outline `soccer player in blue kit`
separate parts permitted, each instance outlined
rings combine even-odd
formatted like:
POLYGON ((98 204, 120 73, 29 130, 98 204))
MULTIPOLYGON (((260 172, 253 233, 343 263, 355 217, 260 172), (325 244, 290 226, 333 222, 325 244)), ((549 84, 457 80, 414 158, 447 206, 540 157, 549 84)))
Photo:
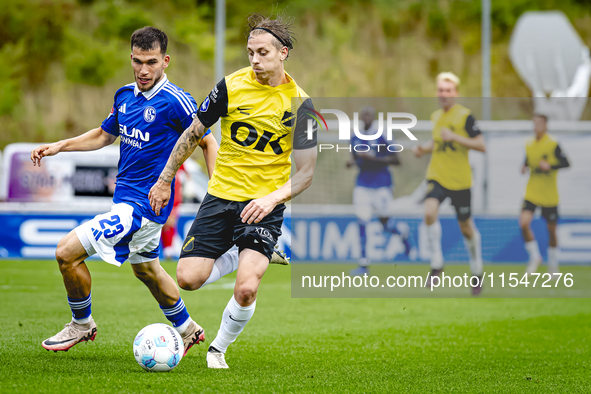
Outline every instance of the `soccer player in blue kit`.
MULTIPOLYGON (((196 102, 191 95, 169 82, 164 71, 169 65, 170 58, 166 53, 168 40, 165 33, 153 27, 145 27, 134 32, 131 38, 131 60, 134 72, 135 82, 122 87, 116 92, 111 112, 99 127, 77 137, 39 146, 30 153, 34 165, 41 165, 42 157, 55 155, 60 152, 96 150, 113 143, 120 136, 120 157, 112 210, 98 216, 74 229, 58 243, 56 256, 66 289, 73 318, 62 331, 41 343, 46 350, 65 351, 78 343, 95 339, 97 327, 91 315, 91 277, 84 260, 97 253, 105 262, 118 266, 129 259, 135 274, 150 290, 166 317, 183 337, 184 352, 204 339, 203 329, 192 320, 188 313, 175 282, 161 266, 159 260, 161 230, 173 206, 172 202, 157 215, 152 211, 148 197, 149 190, 158 179, 178 138, 192 122, 197 110, 196 102)), ((200 143, 211 177, 219 145, 208 130, 200 143)))
MULTIPOLYGON (((382 134, 376 141, 371 141, 371 145, 382 145, 378 148, 372 147, 368 152, 361 152, 353 151, 351 160, 346 163, 347 168, 356 165, 359 169, 353 194, 353 201, 358 222, 361 247, 361 255, 358 259, 359 267, 351 271, 350 274, 361 276, 369 272, 368 268, 370 263, 366 253, 367 238, 366 233, 366 227, 374 215, 378 217, 386 233, 399 234, 405 247, 405 255, 416 254, 416 248, 413 248, 409 227, 405 222, 397 222, 391 215, 389 211, 393 200, 392 192, 393 180, 392 176, 388 169, 389 165, 400 165, 400 161, 397 153, 387 150, 388 142, 382 134)), ((375 110, 372 106, 362 108, 360 115, 364 127, 361 133, 368 135, 374 135, 377 131, 378 124, 375 120, 375 110)), ((351 140, 351 145, 355 146, 369 143, 354 135, 351 140)))

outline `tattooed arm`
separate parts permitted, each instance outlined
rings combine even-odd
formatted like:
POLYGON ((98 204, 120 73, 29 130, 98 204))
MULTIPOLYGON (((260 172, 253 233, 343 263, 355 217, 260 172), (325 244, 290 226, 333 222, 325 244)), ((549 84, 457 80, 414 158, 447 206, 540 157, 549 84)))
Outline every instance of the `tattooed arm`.
POLYGON ((182 164, 193 152, 200 142, 207 129, 202 124, 198 117, 195 117, 192 123, 183 133, 178 140, 174 147, 165 167, 160 175, 158 180, 151 189, 149 193, 149 198, 151 207, 158 216, 162 208, 166 207, 170 199, 171 189, 171 184, 175 177, 176 173, 182 164))

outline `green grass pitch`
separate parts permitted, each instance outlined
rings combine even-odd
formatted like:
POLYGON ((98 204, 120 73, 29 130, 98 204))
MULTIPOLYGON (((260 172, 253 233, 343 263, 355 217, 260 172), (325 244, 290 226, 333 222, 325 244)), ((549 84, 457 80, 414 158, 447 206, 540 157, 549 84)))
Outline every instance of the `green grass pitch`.
MULTIPOLYGON (((591 301, 585 299, 291 299, 290 268, 272 265, 263 279, 253 319, 227 353, 230 370, 208 370, 205 361, 206 345, 215 337, 223 309, 232 293, 232 278, 225 278, 203 290, 181 293, 192 317, 205 328, 206 343, 193 348, 176 369, 168 373, 146 373, 136 364, 132 352, 132 342, 137 332, 147 324, 166 321, 149 292, 133 275, 129 263, 118 269, 96 260, 88 263, 93 279, 93 314, 98 326, 96 342, 77 345, 68 352, 47 352, 40 345, 41 341, 57 332, 68 321, 70 313, 57 263, 49 261, 0 261, 0 393, 66 392, 97 393, 302 392, 457 392, 461 393, 526 392, 591 393, 591 363, 589 359, 591 324, 591 301)), ((167 263, 164 268, 174 276, 175 264, 167 263)))

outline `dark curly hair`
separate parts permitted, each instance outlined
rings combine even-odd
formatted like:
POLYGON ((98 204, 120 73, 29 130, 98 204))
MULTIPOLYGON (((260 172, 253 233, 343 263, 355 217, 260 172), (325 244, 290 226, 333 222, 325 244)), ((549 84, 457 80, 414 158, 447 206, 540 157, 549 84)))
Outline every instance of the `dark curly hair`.
POLYGON ((134 32, 131 37, 131 48, 136 47, 143 51, 148 51, 154 49, 159 45, 162 56, 166 54, 168 42, 168 38, 166 34, 162 31, 156 28, 149 26, 147 26, 142 28, 135 31, 134 32))

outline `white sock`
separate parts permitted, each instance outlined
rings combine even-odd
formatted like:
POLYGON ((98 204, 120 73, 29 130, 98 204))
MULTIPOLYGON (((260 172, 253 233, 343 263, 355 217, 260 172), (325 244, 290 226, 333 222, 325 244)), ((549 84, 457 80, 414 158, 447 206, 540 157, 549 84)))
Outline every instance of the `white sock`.
POLYGON ((210 345, 222 353, 225 353, 229 345, 233 343, 244 328, 254 313, 256 305, 256 301, 251 305, 244 307, 239 305, 233 296, 228 303, 223 313, 220 328, 215 339, 210 345))
POLYGON ((443 269, 444 263, 442 251, 441 246, 441 225, 439 221, 437 221, 431 225, 426 225, 426 230, 429 249, 431 257, 431 269, 443 269))
POLYGON ((483 273, 483 266, 481 246, 481 236, 479 232, 475 230, 471 239, 464 237, 464 242, 469 254, 470 267, 472 275, 481 276, 483 273))
POLYGON ((188 327, 193 321, 191 317, 189 317, 184 323, 176 327, 174 327, 179 333, 179 334, 183 335, 188 327))
POLYGON ((210 275, 205 282, 200 288, 202 288, 207 285, 213 283, 218 280, 222 277, 235 271, 238 269, 239 256, 238 253, 238 248, 234 247, 218 258, 215 262, 210 275))
POLYGON ((75 319, 77 318, 72 317, 72 321, 73 321, 77 324, 84 325, 82 324, 87 324, 89 323, 91 319, 91 315, 88 316, 88 317, 80 319, 75 319))
POLYGON ((529 257, 529 260, 530 264, 537 264, 540 259, 540 254, 538 244, 536 240, 531 240, 533 241, 525 242, 525 248, 528 253, 529 257))
POLYGON ((557 257, 557 247, 549 247, 548 250, 548 271, 551 273, 558 273, 559 271, 559 265, 557 257))

